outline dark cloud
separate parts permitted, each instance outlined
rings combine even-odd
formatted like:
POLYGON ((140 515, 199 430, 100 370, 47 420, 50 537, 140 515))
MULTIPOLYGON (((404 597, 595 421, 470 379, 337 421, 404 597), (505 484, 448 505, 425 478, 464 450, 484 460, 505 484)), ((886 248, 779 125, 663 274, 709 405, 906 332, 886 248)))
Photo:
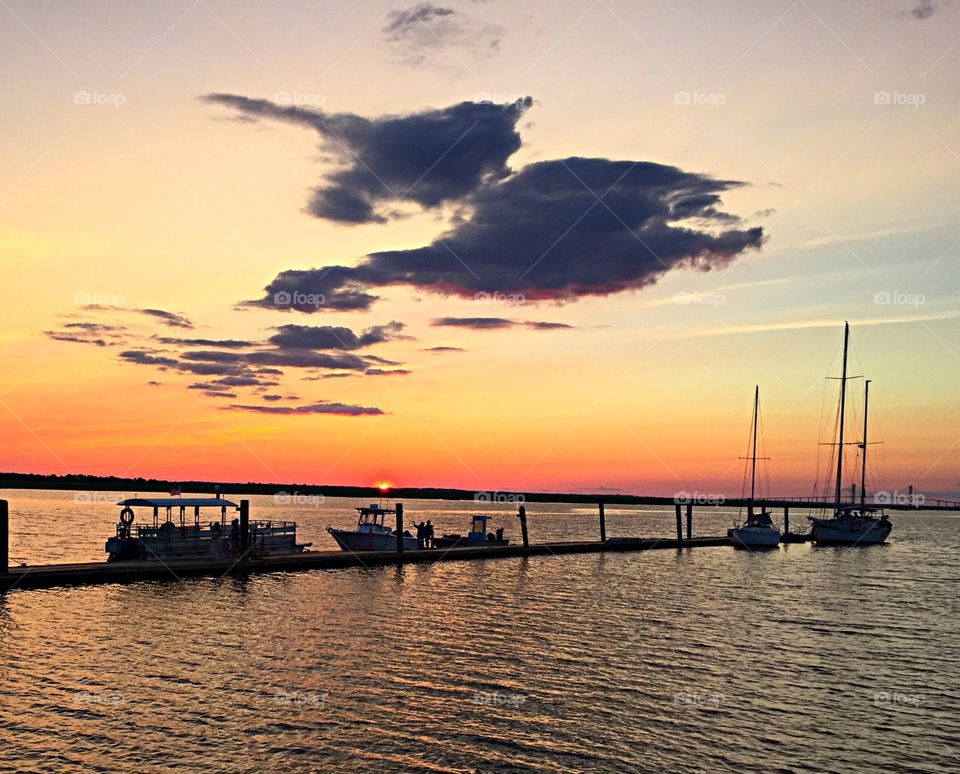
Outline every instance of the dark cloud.
POLYGON ((405 369, 386 369, 372 368, 365 371, 365 376, 379 376, 402 375, 409 375, 412 371, 405 369))
POLYGON ((57 341, 94 345, 100 347, 104 347, 121 343, 125 337, 125 327, 86 321, 64 323, 59 330, 52 330, 44 331, 44 335, 57 341))
POLYGON ((522 323, 518 323, 530 328, 538 330, 547 330, 572 329, 574 326, 568 324, 555 322, 535 321, 523 321, 522 323))
POLYGON ((160 367, 162 369, 175 368, 180 365, 176 359, 168 356, 149 352, 141 350, 128 350, 120 353, 119 356, 121 360, 131 363, 160 367))
POLYGON ((74 329, 86 331, 92 333, 114 332, 124 329, 120 326, 90 322, 72 322, 64 324, 62 327, 68 329, 74 329))
POLYGON ((192 385, 196 388, 209 389, 235 388, 238 387, 258 387, 273 386, 277 384, 276 381, 261 379, 263 378, 248 373, 243 375, 229 375, 220 377, 198 385, 192 385))
POLYGON ((156 337, 157 341, 166 345, 185 346, 189 347, 196 346, 203 346, 234 349, 253 346, 253 342, 229 339, 223 340, 196 338, 190 338, 156 337))
POLYGON ((427 352, 443 353, 462 352, 467 351, 463 348, 451 346, 435 346, 421 350, 427 352))
POLYGON ((163 384, 160 382, 155 380, 151 380, 147 382, 148 387, 149 386, 160 386, 163 384))
POLYGON ((284 349, 339 350, 350 351, 400 338, 405 324, 393 321, 385 325, 373 326, 363 331, 359 336, 347 327, 322 326, 285 325, 277 327, 278 333, 270 337, 268 341, 279 348, 284 349))
POLYGON ((921 21, 929 18, 943 9, 946 4, 945 0, 918 0, 908 14, 914 18, 921 21))
MULTIPOLYGON (((263 365, 287 367, 356 370, 365 370, 369 364, 366 359, 350 354, 333 354, 304 350, 259 350, 245 353, 242 358, 245 363, 253 365, 263 365)), ((235 362, 237 359, 234 353, 211 351, 186 352, 181 357, 186 361, 198 361, 216 363, 224 363, 235 362)))
MULTIPOLYGON (((431 325, 441 327, 459 327, 480 330, 493 330, 520 327, 525 327, 537 330, 571 329, 573 326, 563 323, 539 321, 532 321, 514 320, 506 318, 490 317, 443 317, 431 320, 431 325)), ((441 349, 450 349, 448 348, 434 348, 434 351, 441 349)))
POLYGON ((316 403, 297 406, 253 405, 239 405, 235 404, 230 406, 231 410, 270 414, 327 414, 345 416, 384 415, 384 413, 380 408, 346 404, 335 402, 321 401, 316 403))
POLYGON ((648 287, 670 270, 690 268, 703 271, 724 267, 744 252, 763 244, 763 228, 733 228, 735 218, 720 209, 722 193, 741 185, 659 164, 590 158, 572 158, 531 164, 509 178, 486 186, 472 197, 472 214, 430 245, 420 248, 373 253, 353 268, 339 266, 279 274, 267 287, 266 306, 275 292, 324 293, 328 303, 337 304, 340 292, 346 293, 343 308, 367 309, 373 301, 372 288, 406 284, 435 293, 471 297, 480 292, 522 294, 528 300, 570 300, 584 296, 601 296, 648 287))
POLYGON ((166 324, 171 327, 191 329, 194 327, 192 322, 184 316, 175 313, 159 309, 148 308, 136 310, 142 314, 158 318, 166 324))
MULTIPOLYGON (((251 119, 267 118, 308 127, 318 132, 329 155, 340 165, 325 177, 323 184, 313 190, 307 209, 315 216, 343 223, 385 222, 395 214, 390 208, 405 201, 427 209, 461 201, 486 183, 509 175, 507 159, 520 148, 521 140, 515 125, 532 102, 529 98, 502 105, 485 102, 465 102, 441 109, 371 119, 348 113, 333 114, 229 94, 209 94, 201 99, 237 109, 241 115, 251 119)), ((349 299, 349 282, 337 271, 346 267, 328 267, 329 283, 345 294, 332 300, 336 308, 364 308, 363 298, 349 299)))
POLYGON ((92 344, 101 347, 107 346, 107 342, 101 338, 79 335, 56 331, 44 331, 45 335, 54 340, 73 343, 92 344))
POLYGON ((454 50, 480 56, 498 52, 505 29, 499 25, 482 22, 449 7, 439 6, 429 2, 422 2, 414 6, 390 11, 387 23, 383 29, 384 36, 400 62, 416 66, 432 60, 437 64, 463 64, 454 50))
POLYGON ((195 390, 201 390, 206 396, 214 397, 237 398, 236 394, 227 390, 223 389, 215 384, 211 383, 196 383, 188 385, 188 389, 195 390))
POLYGON ((431 320, 431 325, 445 327, 462 327, 486 330, 508 328, 513 327, 514 324, 512 320, 506 318, 486 317, 443 317, 431 320))

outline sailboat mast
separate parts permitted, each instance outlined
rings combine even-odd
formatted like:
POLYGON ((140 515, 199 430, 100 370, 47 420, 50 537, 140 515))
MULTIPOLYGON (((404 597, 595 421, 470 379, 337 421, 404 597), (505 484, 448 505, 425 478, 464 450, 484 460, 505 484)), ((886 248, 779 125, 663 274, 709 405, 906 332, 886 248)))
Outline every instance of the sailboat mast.
POLYGON ((753 432, 752 445, 751 468, 751 486, 750 501, 753 502, 755 494, 755 481, 757 454, 758 407, 759 403, 759 385, 755 386, 755 396, 753 418, 753 432))
POLYGON ((841 384, 839 410, 839 428, 837 454, 837 472, 835 492, 835 503, 839 506, 841 502, 842 482, 842 472, 844 441, 845 397, 847 374, 847 362, 849 335, 849 323, 845 322, 841 384))
POLYGON ((860 491, 860 502, 861 506, 865 506, 865 489, 866 461, 868 441, 867 435, 868 433, 868 415, 869 385, 872 380, 865 380, 864 415, 863 425, 862 456, 861 484, 860 491))

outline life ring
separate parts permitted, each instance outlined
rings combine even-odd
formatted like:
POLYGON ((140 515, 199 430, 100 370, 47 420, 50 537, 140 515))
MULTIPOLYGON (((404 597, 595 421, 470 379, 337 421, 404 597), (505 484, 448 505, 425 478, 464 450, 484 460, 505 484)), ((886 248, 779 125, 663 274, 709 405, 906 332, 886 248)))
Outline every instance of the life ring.
POLYGON ((125 526, 129 526, 134 520, 134 513, 131 508, 125 507, 120 513, 120 522, 125 526))

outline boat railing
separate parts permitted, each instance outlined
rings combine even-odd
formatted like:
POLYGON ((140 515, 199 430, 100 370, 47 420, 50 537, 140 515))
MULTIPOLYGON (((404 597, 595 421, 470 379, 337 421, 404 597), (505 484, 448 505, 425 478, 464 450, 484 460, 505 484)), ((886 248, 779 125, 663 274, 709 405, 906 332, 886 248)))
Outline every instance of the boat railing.
MULTIPOLYGON (((168 529, 171 534, 175 532, 186 538, 193 536, 197 539, 210 540, 213 535, 209 523, 194 524, 190 523, 180 526, 173 522, 168 522, 174 524, 173 529, 162 524, 158 526, 148 525, 134 525, 134 536, 139 539, 146 539, 161 538, 168 529)), ((252 520, 250 524, 251 532, 254 536, 268 532, 271 536, 280 537, 287 536, 296 537, 297 522, 252 520)), ((220 529, 220 536, 225 539, 229 536, 231 528, 229 525, 220 529)))

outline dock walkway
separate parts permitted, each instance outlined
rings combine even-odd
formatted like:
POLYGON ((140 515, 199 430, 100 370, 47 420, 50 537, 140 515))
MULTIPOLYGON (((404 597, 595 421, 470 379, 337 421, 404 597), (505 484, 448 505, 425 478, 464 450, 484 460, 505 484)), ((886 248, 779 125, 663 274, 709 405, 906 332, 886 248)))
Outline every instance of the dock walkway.
POLYGON ((183 559, 163 561, 149 560, 46 565, 10 567, 7 573, 0 572, 0 591, 156 580, 175 580, 188 577, 238 575, 248 574, 455 561, 613 552, 626 552, 693 547, 726 546, 730 544, 727 537, 699 537, 679 541, 675 539, 617 539, 604 542, 558 542, 541 544, 402 551, 378 551, 355 553, 340 551, 307 551, 303 553, 244 560, 183 559))

